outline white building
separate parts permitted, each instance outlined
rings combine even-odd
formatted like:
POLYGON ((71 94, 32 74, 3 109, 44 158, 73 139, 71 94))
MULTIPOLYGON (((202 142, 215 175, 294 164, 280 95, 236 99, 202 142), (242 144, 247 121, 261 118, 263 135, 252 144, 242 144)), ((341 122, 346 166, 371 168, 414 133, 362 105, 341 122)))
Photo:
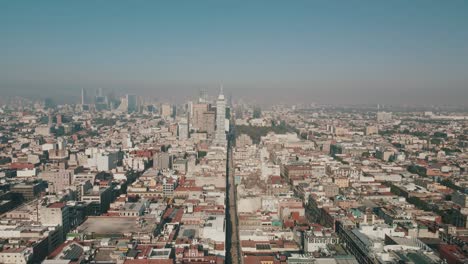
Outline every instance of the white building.
POLYGON ((178 139, 180 140, 184 140, 188 138, 189 130, 189 126, 187 122, 179 122, 178 125, 178 139))
POLYGON ((392 113, 390 112, 377 112, 377 121, 380 122, 387 122, 392 120, 392 113))
POLYGON ((225 129, 225 111, 226 105, 225 98, 223 94, 223 88, 221 85, 220 92, 220 93, 216 102, 216 124, 215 135, 214 144, 220 146, 226 146, 227 143, 225 129))
POLYGON ((5 249, 1 252, 0 253, 0 263, 9 264, 24 264, 28 263, 32 260, 33 252, 31 248, 19 247, 21 248, 11 248, 5 249))

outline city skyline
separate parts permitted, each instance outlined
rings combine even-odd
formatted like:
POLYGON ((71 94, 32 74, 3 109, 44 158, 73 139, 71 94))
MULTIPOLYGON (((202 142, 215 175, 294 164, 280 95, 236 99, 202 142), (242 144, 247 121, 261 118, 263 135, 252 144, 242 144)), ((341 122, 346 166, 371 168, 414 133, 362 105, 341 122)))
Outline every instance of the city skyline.
POLYGON ((125 0, 102 1, 9 1, 0 1, 0 264, 353 264, 468 264, 468 59, 468 1, 399 0, 237 1, 131 1, 125 0))
POLYGON ((218 81, 222 80, 228 93, 262 103, 306 103, 315 102, 331 104, 418 104, 466 105, 468 81, 465 72, 467 61, 468 19, 464 13, 468 4, 463 1, 440 2, 408 1, 351 1, 347 2, 329 1, 284 3, 278 2, 231 3, 214 1, 186 3, 141 2, 137 4, 122 1, 66 3, 52 1, 30 2, 5 1, 0 4, 0 32, 5 40, 0 43, 0 91, 4 96, 16 95, 33 97, 49 95, 71 102, 78 102, 82 88, 90 90, 104 89, 182 102, 205 88, 216 92, 218 81))

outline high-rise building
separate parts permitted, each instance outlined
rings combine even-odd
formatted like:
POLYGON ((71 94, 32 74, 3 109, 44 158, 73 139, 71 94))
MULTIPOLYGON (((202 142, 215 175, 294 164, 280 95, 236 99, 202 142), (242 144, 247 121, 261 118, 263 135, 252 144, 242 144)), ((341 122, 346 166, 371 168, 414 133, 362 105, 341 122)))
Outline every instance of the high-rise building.
POLYGON ((48 127, 51 128, 53 124, 53 121, 51 109, 49 107, 48 114, 48 127))
POLYGON ((164 117, 170 117, 172 114, 172 109, 170 104, 162 104, 161 107, 161 116, 164 117))
POLYGON ((225 117, 226 105, 225 98, 223 94, 223 88, 221 85, 220 92, 220 93, 216 102, 216 127, 214 143, 216 145, 222 146, 226 146, 227 143, 225 131, 225 117))
POLYGON ((192 107, 192 119, 191 117, 192 124, 192 128, 195 130, 202 130, 201 128, 203 123, 204 115, 204 113, 208 111, 208 104, 202 103, 198 103, 200 104, 193 104, 192 107))
POLYGON ((136 95, 131 94, 127 94, 126 97, 127 104, 127 108, 128 112, 136 112, 138 109, 137 99, 136 95))
POLYGON ((62 232, 64 238, 71 228, 70 223, 70 214, 69 207, 64 203, 55 202, 45 207, 41 207, 39 212, 40 218, 41 223, 48 226, 53 226, 57 225, 63 228, 62 232))
POLYGON ((190 118, 194 117, 193 116, 193 102, 191 101, 190 100, 187 104, 187 111, 189 115, 187 116, 190 118))
POLYGON ((53 193, 57 193, 63 190, 72 185, 73 175, 74 175, 72 170, 54 170, 52 171, 44 171, 40 173, 39 177, 48 183, 48 192, 53 193))
POLYGON ((128 112, 128 101, 126 97, 123 97, 119 100, 121 101, 117 109, 117 111, 122 112, 128 112))
POLYGON ((86 90, 83 88, 82 87, 81 94, 81 104, 84 105, 86 104, 86 90))
POLYGON ((216 112, 213 110, 207 110, 209 111, 205 111, 202 116, 203 116, 199 129, 200 132, 205 132, 207 133, 207 137, 211 139, 212 138, 214 137, 216 124, 216 112))
POLYGON ((189 134, 189 127, 188 122, 179 122, 178 125, 178 139, 181 140, 187 139, 189 134))

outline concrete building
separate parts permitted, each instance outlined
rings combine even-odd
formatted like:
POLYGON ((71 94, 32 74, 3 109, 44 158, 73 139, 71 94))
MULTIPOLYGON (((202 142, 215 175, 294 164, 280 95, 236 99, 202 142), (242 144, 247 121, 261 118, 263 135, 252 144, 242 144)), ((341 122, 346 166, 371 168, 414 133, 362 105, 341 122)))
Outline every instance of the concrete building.
POLYGON ((164 197, 173 197, 177 182, 173 180, 167 180, 169 181, 164 181, 163 186, 163 193, 164 197))
POLYGON ((208 133, 207 134, 208 139, 209 138, 213 138, 215 133, 216 119, 216 112, 210 110, 203 113, 203 117, 202 122, 201 122, 199 131, 208 133))
POLYGON ((186 122, 179 122, 178 125, 177 129, 178 139, 180 140, 184 140, 188 138, 189 136, 189 124, 186 122))
POLYGON ((113 169, 117 167, 117 163, 119 162, 119 152, 115 151, 110 152, 94 153, 91 158, 89 158, 87 163, 88 167, 93 168, 94 168, 98 171, 108 171, 113 169))
POLYGON ((136 112, 138 110, 138 106, 137 99, 136 95, 132 94, 127 94, 126 96, 127 106, 127 110, 129 113, 136 112))
POLYGON ((162 104, 161 107, 161 112, 160 110, 161 117, 167 118, 171 116, 172 114, 172 108, 170 104, 162 104))
POLYGON ((214 143, 216 145, 222 146, 226 146, 227 142, 225 130, 225 125, 226 105, 225 98, 223 94, 223 88, 221 85, 220 92, 220 93, 216 102, 216 127, 214 143))
POLYGON ((71 228, 70 222, 70 218, 69 209, 66 204, 62 203, 54 203, 45 207, 41 207, 39 211, 39 215, 41 224, 48 226, 61 226, 63 230, 63 234, 64 238, 71 228))
POLYGON ((379 112, 381 111, 377 112, 377 122, 388 122, 392 120, 392 113, 390 112, 379 112))
POLYGON ((73 177, 73 171, 71 170, 56 170, 52 171, 45 171, 40 173, 39 177, 48 183, 48 192, 51 193, 57 193, 63 190, 72 185, 73 177))
POLYGON ((164 169, 168 169, 172 168, 172 163, 173 159, 171 154, 163 152, 159 152, 161 153, 156 153, 153 158, 153 168, 161 170, 164 169))
POLYGON ((11 188, 11 192, 14 193, 18 194, 24 199, 28 201, 37 198, 40 194, 41 192, 45 191, 46 186, 45 182, 39 181, 41 182, 27 183, 28 182, 16 184, 12 187, 11 188))
POLYGON ((202 127, 204 117, 204 113, 208 111, 209 107, 208 108, 208 104, 204 103, 199 103, 197 104, 193 104, 192 107, 192 128, 195 130, 201 130, 201 125, 202 127))
POLYGON ((98 186, 94 186, 88 182, 79 186, 80 197, 82 202, 87 202, 90 206, 88 213, 91 215, 99 215, 106 212, 108 210, 113 198, 112 188, 110 186, 102 187, 98 186))
POLYGON ((31 263, 33 255, 31 248, 27 247, 20 247, 18 248, 11 248, 3 249, 0 253, 0 263, 9 264, 27 264, 31 263))
POLYGON ((315 252, 326 249, 328 244, 329 245, 334 245, 339 243, 339 238, 331 231, 333 230, 315 230, 313 231, 309 231, 305 232, 304 237, 304 251, 307 252, 315 252))

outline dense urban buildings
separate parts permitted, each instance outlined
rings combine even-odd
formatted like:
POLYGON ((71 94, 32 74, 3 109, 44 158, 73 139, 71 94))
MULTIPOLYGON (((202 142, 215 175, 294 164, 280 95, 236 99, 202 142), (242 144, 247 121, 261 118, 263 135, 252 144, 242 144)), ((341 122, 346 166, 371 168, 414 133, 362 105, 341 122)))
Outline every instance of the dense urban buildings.
POLYGON ((22 104, 5 104, 0 107, 0 133, 1 219, 0 234, 2 241, 0 263, 304 263, 465 263, 468 220, 466 136, 468 117, 465 112, 443 112, 356 107, 340 109, 324 106, 279 106, 262 109, 237 101, 228 109, 222 92, 212 101, 206 96, 182 105, 134 100, 137 96, 122 95, 121 105, 112 108, 108 99, 100 109, 90 102, 84 109, 81 104, 47 107, 43 102, 17 98, 22 104), (211 131, 204 129, 209 122, 213 127, 211 131), (47 126, 48 133, 36 133, 47 126))
POLYGON ((0 264, 468 264, 468 9, 468 1, 331 1, 96 1, 9 1, 0 2, 0 264))

